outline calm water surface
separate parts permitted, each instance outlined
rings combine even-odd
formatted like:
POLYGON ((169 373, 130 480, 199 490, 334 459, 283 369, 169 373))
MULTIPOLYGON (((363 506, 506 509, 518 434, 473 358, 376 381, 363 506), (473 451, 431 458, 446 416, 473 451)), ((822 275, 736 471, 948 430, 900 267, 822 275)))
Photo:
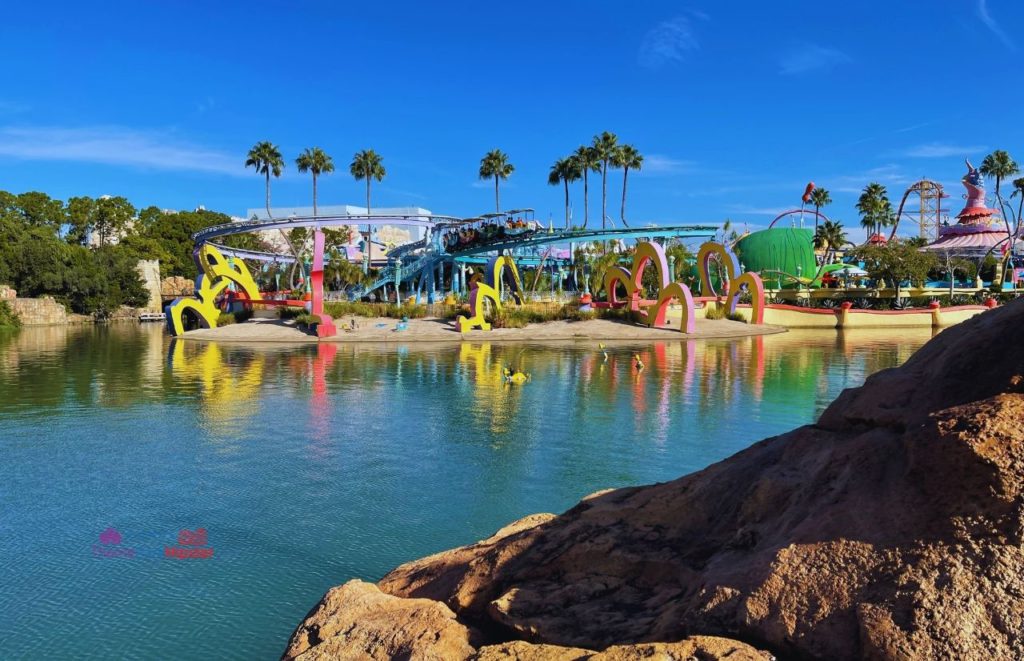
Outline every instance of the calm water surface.
POLYGON ((866 333, 804 332, 733 341, 672 341, 642 346, 612 345, 607 362, 592 345, 497 345, 258 347, 171 342, 158 326, 28 329, 0 339, 0 658, 277 658, 293 628, 328 588, 355 576, 372 580, 404 561, 482 538, 515 518, 538 511, 562 511, 596 489, 662 481, 702 468, 761 439, 813 421, 842 388, 859 384, 873 371, 901 364, 932 334, 901 330, 899 339, 866 333), (178 531, 205 528, 213 558, 164 558, 164 548, 178 545, 178 531), (504 364, 519 365, 533 377, 525 386, 505 386, 499 375, 504 364), (630 361, 637 349, 648 367, 637 376, 630 361), (116 528, 122 541, 101 543, 99 534, 116 528))

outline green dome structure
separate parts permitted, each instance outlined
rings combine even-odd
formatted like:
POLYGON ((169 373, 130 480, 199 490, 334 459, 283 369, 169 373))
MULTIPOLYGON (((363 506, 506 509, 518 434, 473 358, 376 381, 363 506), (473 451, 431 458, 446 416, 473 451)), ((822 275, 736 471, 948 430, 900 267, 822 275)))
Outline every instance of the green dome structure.
POLYGON ((744 270, 759 273, 767 286, 784 287, 795 287, 797 277, 809 279, 816 277, 818 269, 813 248, 813 230, 803 228, 771 228, 750 234, 740 239, 735 245, 735 250, 744 270))

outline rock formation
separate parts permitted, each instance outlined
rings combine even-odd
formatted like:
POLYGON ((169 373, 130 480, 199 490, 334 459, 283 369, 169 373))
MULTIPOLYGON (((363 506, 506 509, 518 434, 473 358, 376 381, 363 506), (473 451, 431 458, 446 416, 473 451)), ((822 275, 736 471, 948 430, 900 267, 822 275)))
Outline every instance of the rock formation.
POLYGON ((162 279, 161 284, 161 293, 163 297, 186 297, 194 295, 195 286, 193 281, 180 276, 170 276, 162 279))
POLYGON ((1019 300, 942 332, 901 367, 872 375, 862 387, 845 391, 815 424, 763 441, 702 471, 664 484, 607 491, 592 495, 561 516, 534 515, 506 527, 487 540, 402 565, 377 584, 394 601, 367 614, 364 597, 345 599, 343 591, 357 589, 351 583, 331 591, 292 636, 285 658, 320 658, 339 651, 374 658, 587 659, 666 658, 760 658, 758 648, 787 658, 868 659, 960 658, 965 659, 1024 658, 1024 346, 1024 300, 1019 300))

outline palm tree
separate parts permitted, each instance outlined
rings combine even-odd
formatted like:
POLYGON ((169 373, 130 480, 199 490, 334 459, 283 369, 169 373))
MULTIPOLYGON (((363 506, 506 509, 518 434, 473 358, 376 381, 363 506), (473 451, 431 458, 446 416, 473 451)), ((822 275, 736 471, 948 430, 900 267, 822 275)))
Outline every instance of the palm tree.
POLYGON ((506 178, 515 170, 514 166, 509 162, 507 154, 498 149, 494 149, 486 154, 481 160, 479 170, 479 175, 480 179, 485 179, 494 178, 495 188, 496 213, 501 213, 500 204, 499 181, 506 178))
POLYGON ((841 223, 837 221, 825 220, 815 230, 813 239, 814 247, 819 250, 825 250, 826 252, 823 264, 830 264, 831 257, 841 246, 848 242, 848 238, 841 223))
MULTIPOLYGON (((272 219, 271 206, 270 176, 280 177, 285 165, 282 155, 277 146, 268 141, 262 141, 255 144, 248 153, 245 168, 252 167, 256 169, 257 173, 265 175, 265 200, 268 219, 272 219)), ((290 252, 295 259, 295 264, 299 263, 299 255, 285 230, 280 228, 279 232, 290 252)), ((295 269, 293 266, 292 274, 294 278, 295 269)))
POLYGON ((265 175, 266 185, 266 207, 268 219, 272 218, 271 209, 270 176, 280 177, 285 165, 281 154, 277 146, 268 141, 262 141, 255 144, 250 150, 244 167, 254 167, 258 174, 265 175))
POLYGON ((606 210, 607 194, 607 172, 609 164, 613 161, 616 156, 618 149, 618 140, 616 134, 606 131, 594 137, 592 147, 601 166, 600 170, 602 177, 602 229, 605 228, 607 216, 606 210))
POLYGON ((628 227, 625 217, 626 197, 628 177, 629 169, 640 170, 642 166, 644 158, 642 154, 632 145, 625 144, 621 146, 616 152, 612 165, 623 169, 623 182, 622 199, 620 213, 620 218, 624 226, 628 227))
POLYGON ((332 158, 328 155, 320 147, 306 148, 303 153, 295 160, 299 173, 311 172, 313 184, 313 214, 315 218, 318 214, 317 201, 317 183, 318 177, 322 174, 328 174, 335 171, 335 167, 332 158))
POLYGON ((578 164, 572 156, 558 159, 551 167, 548 178, 548 184, 556 186, 560 183, 564 183, 565 197, 565 225, 568 230, 570 223, 570 213, 569 184, 579 180, 581 175, 580 169, 578 164))
POLYGON ((995 193, 1000 211, 1004 218, 1008 239, 1011 243, 1010 250, 1007 254, 1012 254, 1013 233, 1006 212, 1000 190, 1001 181, 1005 178, 1010 177, 1020 172, 1019 166, 1005 150, 996 150, 985 157, 979 169, 981 174, 995 179, 995 193))
POLYGON ((887 192, 884 186, 876 182, 872 182, 865 187, 855 206, 862 217, 861 226, 869 230, 868 239, 873 234, 878 233, 881 227, 891 223, 893 214, 890 202, 887 197, 887 192))
POLYGON ((823 188, 816 188, 811 192, 810 201, 814 204, 816 213, 815 218, 815 231, 817 231, 820 208, 827 206, 832 203, 832 200, 828 190, 823 188))
POLYGON ((584 199, 585 215, 583 227, 586 228, 589 221, 589 210, 588 199, 589 195, 588 186, 588 171, 600 171, 600 160, 594 148, 585 146, 578 147, 573 155, 582 173, 584 184, 584 199))
POLYGON ((1011 199, 1016 196, 1020 198, 1019 206, 1015 224, 1015 233, 1020 231, 1021 225, 1024 221, 1024 217, 1022 217, 1022 212, 1024 212, 1024 177, 1013 180, 1014 191, 1011 195, 1011 199))
MULTIPOLYGON (((354 154, 350 167, 350 173, 357 181, 366 180, 366 203, 367 215, 371 215, 371 181, 375 179, 379 182, 386 176, 386 171, 383 165, 381 156, 371 149, 360 151, 354 154)), ((365 273, 369 271, 369 266, 372 249, 372 227, 368 223, 368 228, 363 269, 365 273)))
POLYGON ((997 198, 1000 196, 1000 188, 1001 182, 1004 178, 1012 176, 1020 172, 1019 166, 1005 150, 996 150, 984 158, 979 170, 982 175, 994 178, 996 185, 995 190, 997 198))

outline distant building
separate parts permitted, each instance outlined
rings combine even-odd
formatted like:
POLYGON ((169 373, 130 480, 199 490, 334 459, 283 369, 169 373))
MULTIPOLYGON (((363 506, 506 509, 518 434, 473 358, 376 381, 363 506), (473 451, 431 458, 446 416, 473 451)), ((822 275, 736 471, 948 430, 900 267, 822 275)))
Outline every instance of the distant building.
MULTIPOLYGON (((388 248, 395 247, 423 238, 424 231, 421 227, 391 226, 386 225, 375 228, 374 239, 375 244, 380 244, 385 249, 380 251, 375 247, 371 254, 374 259, 385 255, 388 248)), ((332 217, 367 214, 367 208, 351 205, 318 205, 317 216, 332 217)), ((372 209, 372 215, 389 216, 428 216, 432 214, 430 210, 418 207, 382 207, 372 209)), ((279 220, 291 217, 313 217, 313 207, 271 207, 273 218, 279 220)), ((362 256, 356 245, 366 233, 366 226, 353 223, 350 227, 353 242, 347 252, 352 259, 359 260, 362 256)), ((232 218, 233 221, 250 220, 268 220, 266 207, 247 209, 245 218, 232 218)), ((279 233, 275 232, 260 232, 262 238, 278 249, 283 248, 279 233)))

